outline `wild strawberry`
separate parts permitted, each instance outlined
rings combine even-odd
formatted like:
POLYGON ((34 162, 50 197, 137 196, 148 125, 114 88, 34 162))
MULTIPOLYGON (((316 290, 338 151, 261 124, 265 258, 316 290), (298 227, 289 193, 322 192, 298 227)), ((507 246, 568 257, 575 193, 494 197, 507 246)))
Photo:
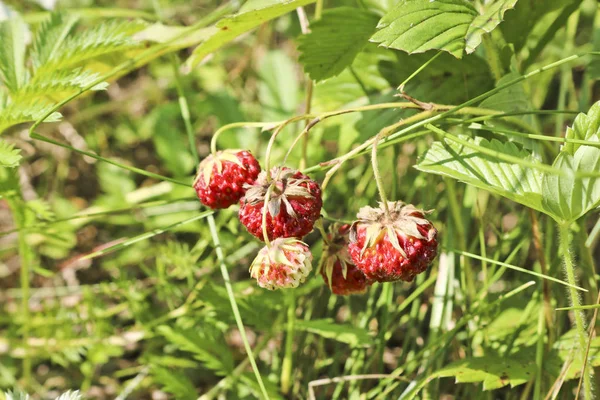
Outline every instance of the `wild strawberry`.
POLYGON ((261 249, 250 267, 250 275, 257 280, 259 286, 270 290, 274 290, 280 288, 294 288, 304 281, 312 269, 312 255, 308 246, 300 240, 293 238, 278 238, 271 242, 270 246, 266 246, 261 249))
POLYGON ((349 230, 350 226, 346 224, 339 227, 334 225, 328 238, 328 243, 325 243, 321 260, 320 268, 320 272, 325 282, 330 288, 333 293, 337 295, 363 294, 372 283, 353 263, 347 248, 349 230))
POLYGON ((269 239, 285 237, 295 237, 300 238, 311 232, 315 221, 319 218, 322 205, 321 190, 317 182, 298 171, 283 167, 275 167, 270 172, 268 181, 266 171, 261 172, 256 181, 250 185, 245 185, 246 193, 240 202, 239 218, 250 233, 263 241, 262 216, 267 191, 271 188, 267 207, 266 224, 266 230, 269 239))
POLYGON ((437 254, 437 231, 425 217, 426 212, 417 209, 412 205, 406 205, 401 202, 388 202, 389 216, 386 212, 381 202, 379 208, 363 207, 357 215, 358 220, 351 226, 349 250, 352 259, 358 268, 363 271, 367 278, 381 282, 402 280, 411 282, 416 275, 424 271, 431 263, 437 254))
POLYGON ((200 162, 198 167, 198 171, 194 181, 193 186, 201 202, 205 205, 213 209, 219 209, 226 208, 239 201, 245 192, 244 185, 253 183, 259 175, 261 169, 259 163, 250 152, 237 150, 225 150, 210 155, 200 162))

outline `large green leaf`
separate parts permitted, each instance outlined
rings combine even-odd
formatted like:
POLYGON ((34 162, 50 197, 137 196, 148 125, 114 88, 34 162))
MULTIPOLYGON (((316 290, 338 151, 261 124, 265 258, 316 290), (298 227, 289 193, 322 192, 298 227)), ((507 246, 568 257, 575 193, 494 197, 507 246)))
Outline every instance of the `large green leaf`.
MULTIPOLYGON (((554 161, 553 166, 568 173, 562 176, 546 174, 543 180, 543 204, 548 213, 565 221, 574 221, 600 205, 600 178, 593 177, 576 178, 576 172, 596 172, 600 170, 600 148, 592 146, 571 143, 567 143, 562 147, 561 151, 554 161)), ((577 116, 572 127, 567 129, 566 139, 586 140, 593 142, 600 142, 600 101, 592 106, 587 114, 582 113, 577 116)))
MULTIPOLYGON (((501 160, 473 149, 465 147, 452 141, 447 140, 443 142, 435 142, 420 158, 416 168, 423 171, 450 177, 502 196, 536 210, 543 211, 541 191, 542 174, 537 170, 501 160)), ((482 147, 500 153, 518 157, 533 163, 539 163, 538 159, 534 157, 527 151, 521 150, 512 142, 503 143, 495 139, 489 140, 479 137, 474 140, 469 138, 462 138, 482 147)))
POLYGON ((433 49, 446 51, 458 58, 462 57, 464 51, 471 54, 481 42, 484 34, 492 31, 502 20, 505 11, 513 7, 517 0, 500 0, 487 3, 480 14, 471 3, 465 0, 404 0, 382 18, 378 24, 379 31, 372 36, 371 41, 379 43, 384 46, 412 53, 420 53, 433 49))
POLYGON ((560 152, 553 164, 554 168, 567 172, 566 175, 545 174, 543 181, 543 205, 546 211, 557 219, 565 221, 574 221, 600 205, 600 179, 594 177, 576 178, 575 172, 595 172, 600 171, 600 148, 588 146, 580 146, 573 156, 566 152, 560 152))
POLYGON ((296 328, 303 331, 306 331, 317 334, 325 338, 333 339, 340 342, 346 343, 352 346, 367 346, 373 344, 373 338, 363 329, 345 324, 340 324, 328 319, 318 319, 316 320, 300 320, 296 321, 296 328))
POLYGON ((339 74, 349 65, 351 64, 358 53, 365 45, 370 37, 374 33, 378 18, 375 14, 359 9, 347 7, 341 7, 325 11, 321 19, 311 24, 311 32, 300 37, 299 41, 300 61, 304 66, 305 70, 313 80, 320 81, 339 74))
POLYGON ((233 16, 221 19, 216 25, 208 30, 210 37, 195 49, 192 55, 187 62, 192 68, 199 63, 209 54, 228 43, 240 35, 253 29, 265 22, 271 20, 294 10, 299 7, 312 3, 317 0, 292 0, 290 1, 254 1, 251 5, 247 5, 237 14, 233 16))
POLYGON ((478 357, 457 361, 447 366, 434 374, 437 377, 455 377, 457 383, 468 383, 483 382, 483 390, 491 390, 500 388, 509 385, 513 387, 523 384, 530 380, 535 374, 536 368, 535 359, 531 357, 529 353, 520 353, 512 354, 508 357, 503 357, 494 353, 490 353, 482 357, 478 357))

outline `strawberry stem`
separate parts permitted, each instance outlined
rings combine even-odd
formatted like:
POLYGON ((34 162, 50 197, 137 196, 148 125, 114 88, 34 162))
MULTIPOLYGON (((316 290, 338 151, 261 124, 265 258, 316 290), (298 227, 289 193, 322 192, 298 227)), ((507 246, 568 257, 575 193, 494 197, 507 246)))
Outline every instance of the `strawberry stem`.
POLYGON ((382 178, 378 167, 377 152, 377 145, 379 141, 381 134, 385 132, 383 129, 375 138, 373 142, 372 153, 372 167, 376 182, 378 190, 388 221, 391 220, 390 212, 382 178))
POLYGON ((219 136, 226 131, 232 129, 241 127, 252 128, 266 128, 270 126, 281 124, 286 121, 280 121, 276 122, 237 122, 228 124, 221 127, 214 133, 211 139, 211 143, 210 146, 212 155, 216 155, 217 151, 217 141, 219 136))
MULTIPOLYGON (((273 187, 272 183, 268 188, 266 193, 263 207, 262 212, 262 223, 261 223, 264 242, 269 249, 271 247, 271 243, 268 236, 267 225, 267 220, 268 206, 273 187)), ((266 174, 269 178, 271 172, 267 170, 266 174)))

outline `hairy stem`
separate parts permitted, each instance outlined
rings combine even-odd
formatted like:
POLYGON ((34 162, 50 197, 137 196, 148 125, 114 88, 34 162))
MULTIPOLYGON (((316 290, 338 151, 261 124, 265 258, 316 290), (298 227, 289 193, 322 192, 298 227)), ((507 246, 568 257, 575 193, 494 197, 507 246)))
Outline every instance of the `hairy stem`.
MULTIPOLYGON (((587 346, 587 339, 584 320, 584 316, 582 311, 576 309, 574 312, 575 325, 577 336, 579 351, 577 353, 581 360, 582 365, 585 364, 585 368, 583 372, 584 380, 584 391, 586 400, 592 399, 592 389, 589 366, 585 361, 586 357, 584 351, 587 346)), ((560 226, 560 248, 562 253, 566 275, 569 284, 576 285, 577 281, 575 275, 575 267, 573 258, 570 247, 571 243, 570 238, 570 223, 562 223, 560 226)), ((571 301, 573 307, 577 307, 581 306, 579 295, 573 287, 569 287, 569 293, 571 301)))
POLYGON ((390 218, 390 214, 387 197, 385 191, 383 181, 378 167, 377 152, 377 145, 381 135, 378 135, 373 142, 371 159, 372 163, 372 167, 377 186, 381 200, 383 204, 385 212, 388 218, 390 218))

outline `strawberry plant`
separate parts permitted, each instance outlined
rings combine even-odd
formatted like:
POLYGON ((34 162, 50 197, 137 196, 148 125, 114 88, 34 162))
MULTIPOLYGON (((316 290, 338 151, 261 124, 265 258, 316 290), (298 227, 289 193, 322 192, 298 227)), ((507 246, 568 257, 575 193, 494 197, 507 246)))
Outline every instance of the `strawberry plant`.
POLYGON ((528 0, 363 0, 288 0, 208 1, 0 0, 0 305, 0 399, 140 398, 209 399, 221 398, 380 399, 466 398, 471 399, 593 399, 597 392, 600 343, 597 337, 600 180, 599 8, 594 0, 550 0, 541 5, 528 0))

